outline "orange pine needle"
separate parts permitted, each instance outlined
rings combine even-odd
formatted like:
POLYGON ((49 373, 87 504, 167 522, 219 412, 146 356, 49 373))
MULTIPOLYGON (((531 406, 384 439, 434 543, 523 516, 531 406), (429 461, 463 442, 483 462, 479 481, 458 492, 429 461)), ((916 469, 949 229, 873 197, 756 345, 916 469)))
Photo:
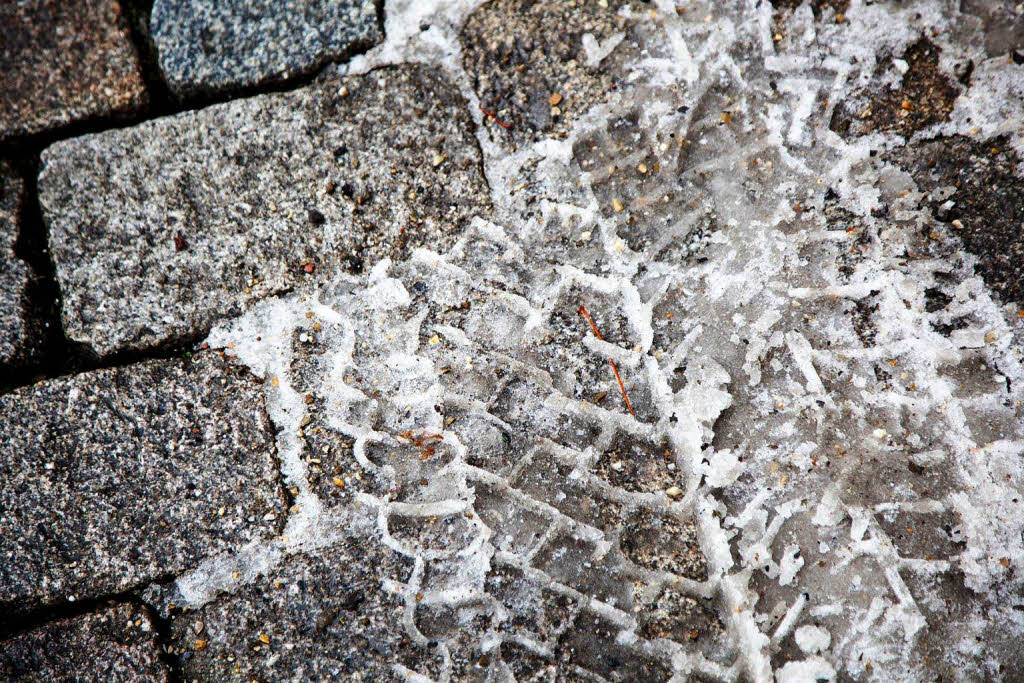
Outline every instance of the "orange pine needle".
MULTIPOLYGON (((616 379, 618 383, 626 406, 628 411, 631 415, 636 416, 632 408, 629 400, 622 380, 614 360, 610 358, 609 361, 616 379)), ((586 319, 594 333, 595 337, 599 340, 604 341, 594 322, 583 304, 582 303, 577 311, 586 319)))
POLYGON ((492 120, 504 129, 509 130, 513 127, 511 124, 504 121, 497 117, 496 112, 484 108, 481 104, 480 108, 481 112, 491 120, 492 120))
POLYGON ((597 328, 591 317, 588 312, 585 308, 585 306, 581 304, 578 311, 586 320, 590 325, 595 335, 598 339, 603 341, 603 338, 597 328))

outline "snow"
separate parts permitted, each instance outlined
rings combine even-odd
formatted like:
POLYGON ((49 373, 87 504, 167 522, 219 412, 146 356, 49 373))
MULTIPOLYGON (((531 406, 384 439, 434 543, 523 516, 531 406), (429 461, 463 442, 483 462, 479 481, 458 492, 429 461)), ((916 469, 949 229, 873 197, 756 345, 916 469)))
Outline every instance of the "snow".
POLYGON ((794 632, 794 637, 799 648, 806 654, 811 655, 815 655, 827 650, 831 642, 831 637, 828 631, 818 626, 808 624, 800 627, 794 632))
MULTIPOLYGON (((423 589, 420 574, 395 593, 421 592, 428 603, 465 606, 481 600, 484 579, 502 544, 475 511, 466 447, 435 408, 449 400, 478 408, 489 382, 476 371, 496 358, 554 391, 537 410, 554 407, 590 416, 605 433, 621 428, 665 437, 686 483, 679 506, 692 512, 725 630, 738 651, 735 677, 761 681, 833 680, 872 661, 872 678, 895 681, 925 676, 921 645, 937 625, 978 638, 1003 627, 1021 635, 1013 610, 988 622, 932 610, 948 596, 934 575, 956 566, 962 581, 987 606, 1022 586, 1024 543, 1020 533, 1023 439, 1019 408, 1024 375, 1014 343, 1020 327, 971 271, 972 257, 958 249, 950 259, 911 259, 927 220, 908 176, 870 154, 895 142, 880 134, 846 142, 828 128, 834 105, 852 88, 871 79, 878 55, 899 55, 925 25, 947 32, 959 19, 947 3, 911 2, 902 7, 852 2, 843 24, 816 21, 806 3, 796 11, 784 42, 775 43, 768 9, 698 4, 677 14, 672 2, 633 15, 649 54, 638 55, 632 37, 582 38, 588 65, 601 65, 615 51, 628 51, 622 87, 577 120, 569 136, 505 149, 492 125, 478 132, 495 210, 478 218, 450 253, 417 252, 408 263, 378 263, 367 276, 272 300, 210 333, 210 346, 231 349, 265 384, 286 483, 299 491, 284 539, 219 558, 177 582, 185 604, 199 605, 229 587, 223 577, 237 571, 249 582, 293 551, 330 541, 330 524, 350 517, 327 509, 312 491, 298 433, 307 409, 297 384, 292 334, 304 328, 307 310, 331 324, 316 389, 326 397, 331 428, 355 441, 353 455, 364 469, 399 475, 369 458, 366 448, 406 429, 439 434, 453 455, 420 504, 401 503, 363 494, 359 499, 385 543, 419 563, 444 562, 463 588, 423 589), (675 195, 626 212, 657 235, 645 244, 609 205, 599 170, 579 168, 574 145, 592 135, 611 153, 609 125, 643 100, 634 140, 641 150, 620 163, 627 170, 649 153, 676 179, 675 195), (551 320, 570 289, 604 302, 622 318, 621 336, 598 340, 579 324, 571 337, 551 320), (416 548, 390 534, 390 518, 465 517, 467 542, 450 551, 416 548), (927 557, 910 534, 881 519, 882 512, 919 515, 915 524, 941 534, 943 515, 954 514, 959 537, 943 557, 927 557), (969 326, 946 337, 934 330, 941 314, 925 311, 925 289, 941 286, 953 296, 949 315, 970 318, 969 326), (649 423, 640 425, 621 409, 606 360, 614 359, 649 423), (715 226, 695 257, 664 254, 703 221, 715 226), (608 397, 595 407, 582 390, 589 358, 598 358, 608 397), (827 188, 850 217, 850 232, 823 219, 827 188), (775 666, 773 658, 791 633, 806 658, 775 666), (442 366, 465 370, 468 379, 455 388, 438 379, 442 366), (473 300, 466 317, 442 321, 437 311, 473 300), (585 257, 558 240, 563 233, 596 251, 585 257), (485 244, 501 247, 503 259, 473 257, 485 244), (995 440, 978 436, 993 419, 1004 427, 995 440), (851 276, 842 275, 838 265, 853 252, 858 263, 851 276), (870 213, 882 201, 891 207, 890 219, 870 213), (413 282, 426 283, 426 302, 414 293, 413 282), (358 367, 361 387, 343 379, 358 367), (916 479, 907 463, 929 474, 916 479), (1012 391, 992 379, 1010 378, 1012 391)), ((387 4, 387 41, 346 67, 350 74, 405 60, 436 62, 449 72, 480 122, 478 102, 458 56, 458 30, 476 3, 401 1, 387 4)), ((1021 143, 1020 69, 990 60, 979 64, 970 89, 957 101, 950 123, 923 134, 1013 135, 1021 143)), ((621 639, 636 640, 635 623, 616 606, 593 603, 623 627, 621 639)), ((641 182, 623 174, 614 190, 641 192, 641 182)), ((988 664, 975 662, 965 676, 993 676, 988 664)), ((944 59, 961 48, 946 44, 944 59)))

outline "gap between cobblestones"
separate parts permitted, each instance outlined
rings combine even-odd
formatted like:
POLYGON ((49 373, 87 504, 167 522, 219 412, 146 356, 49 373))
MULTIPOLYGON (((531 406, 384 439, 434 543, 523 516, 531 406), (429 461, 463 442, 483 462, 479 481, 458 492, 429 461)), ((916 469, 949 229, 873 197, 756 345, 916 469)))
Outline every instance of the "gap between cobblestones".
POLYGON ((158 656, 167 669, 169 683, 184 683, 188 680, 181 669, 180 661, 172 655, 171 650, 173 639, 170 624, 170 619, 163 616, 149 604, 136 595, 132 595, 132 602, 139 605, 149 618, 154 627, 158 650, 158 656))
MULTIPOLYGON (((181 101, 175 101, 160 72, 156 50, 149 35, 148 22, 154 0, 126 0, 123 5, 149 102, 133 114, 92 117, 0 145, 0 158, 10 159, 24 178, 24 195, 15 250, 16 256, 29 265, 33 274, 27 304, 31 318, 44 330, 44 338, 31 344, 36 351, 23 366, 0 367, 0 395, 48 379, 100 369, 126 366, 147 360, 166 359, 189 355, 208 334, 209 329, 201 329, 186 337, 178 338, 144 351, 118 352, 100 359, 83 344, 68 339, 60 319, 61 297, 48 247, 48 233, 41 214, 37 183, 42 150, 60 141, 123 127, 130 127, 149 121, 238 99, 297 90, 309 86, 325 71, 369 50, 373 45, 357 44, 336 60, 330 60, 311 73, 293 76, 255 86, 235 88, 212 94, 196 95, 181 101)), ((384 36, 384 0, 376 0, 377 21, 384 36)), ((481 174, 487 184, 479 141, 475 141, 480 155, 481 174)))
MULTIPOLYGON (((100 611, 104 608, 124 604, 131 604, 141 609, 154 627, 154 635, 157 643, 159 660, 166 666, 169 683, 183 683, 186 679, 181 670, 179 663, 169 652, 172 641, 169 621, 140 597, 140 591, 146 586, 139 586, 125 591, 74 602, 69 602, 38 608, 25 613, 19 613, 0 608, 0 642, 56 621, 82 617, 100 611)), ((164 585, 174 582, 174 576, 166 576, 145 585, 164 585)))
MULTIPOLYGON (((140 592, 149 585, 163 585, 172 583, 176 577, 167 575, 141 585, 132 587, 126 590, 71 602, 65 602, 33 608, 27 611, 19 611, 8 604, 0 603, 0 641, 6 640, 56 620, 83 616, 109 605, 123 603, 137 604, 152 612, 150 606, 139 597, 140 592)), ((156 620, 160 615, 152 615, 156 620)))
MULTIPOLYGON (((313 83, 323 71, 366 51, 371 45, 357 45, 337 60, 329 61, 314 72, 256 86, 233 89, 215 95, 195 96, 180 102, 174 101, 160 73, 155 48, 149 36, 147 22, 154 0, 126 0, 124 6, 148 97, 148 105, 132 115, 94 117, 17 140, 0 146, 0 157, 10 158, 24 178, 24 190, 15 255, 30 266, 32 275, 27 304, 32 319, 40 322, 45 337, 36 344, 38 351, 23 367, 3 368, 0 395, 48 379, 101 369, 127 366, 148 360, 167 359, 189 355, 209 333, 206 329, 144 351, 116 353, 101 359, 81 344, 67 338, 60 317, 60 293, 48 247, 48 233, 41 214, 37 184, 41 151, 62 140, 116 128, 138 125, 147 121, 242 98, 301 89, 313 83)), ((171 683, 186 681, 176 657, 169 655, 171 639, 169 619, 163 617, 139 595, 145 588, 173 583, 177 577, 167 576, 124 591, 91 599, 46 606, 22 613, 0 608, 0 641, 60 619, 84 616, 111 604, 132 603, 143 609, 154 625, 159 657, 166 667, 171 683)), ((295 499, 278 467, 278 481, 287 510, 294 505, 295 499)), ((376 0, 377 21, 384 34, 384 0, 376 0)), ((487 183, 479 141, 474 138, 480 154, 481 174, 487 183)))

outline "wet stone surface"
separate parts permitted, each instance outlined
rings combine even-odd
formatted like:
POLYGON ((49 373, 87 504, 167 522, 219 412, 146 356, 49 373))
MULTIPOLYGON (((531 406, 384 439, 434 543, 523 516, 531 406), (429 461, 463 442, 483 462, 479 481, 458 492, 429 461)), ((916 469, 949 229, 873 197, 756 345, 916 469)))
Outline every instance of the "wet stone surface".
POLYGON ((60 680, 98 680, 127 682, 142 681, 163 683, 171 680, 168 669, 160 657, 155 625, 147 609, 127 603, 100 608, 89 614, 58 619, 32 628, 0 642, 0 675, 7 680, 55 681, 60 680))
POLYGON ((986 55, 990 57, 1005 56, 1009 55, 1013 59, 1024 62, 1024 14, 1016 4, 997 0, 965 0, 961 5, 961 9, 965 14, 972 15, 981 20, 984 31, 984 46, 986 55))
POLYGON ((284 4, 270 0, 247 2, 239 0, 211 3, 200 0, 157 0, 153 5, 149 26, 159 57, 160 67, 171 91, 179 98, 197 94, 207 94, 278 82, 287 78, 311 73, 328 62, 338 61, 379 41, 382 36, 374 0, 344 0, 340 2, 313 0, 284 4))
MULTIPOLYGON (((206 342, 261 380, 207 421, 223 425, 240 406, 266 406, 287 522, 255 538, 201 540, 197 558, 125 589, 158 612, 168 663, 186 679, 354 678, 447 681, 803 681, 1016 680, 1024 621, 1024 314, 1015 288, 1024 66, 1005 50, 1021 9, 1002 3, 792 1, 653 3, 400 2, 385 6, 386 38, 322 83, 62 144, 45 153, 42 192, 71 336, 108 349, 143 348, 213 325, 206 342), (200 263, 224 265, 217 277, 169 275, 200 263), (437 192, 458 205, 450 215, 423 199, 437 192), (461 159, 427 145, 441 138, 467 152, 461 159), (300 251, 297 270, 279 254, 300 251)), ((18 552, 46 549, 55 525, 43 523, 18 552)), ((105 489, 80 497, 85 510, 104 501, 105 489)))
MULTIPOLYGON (((899 56, 899 64, 891 57, 879 62, 873 82, 867 88, 853 94, 836 108, 831 125, 832 129, 844 136, 862 135, 875 131, 891 132, 909 138, 915 133, 935 124, 947 121, 960 89, 939 67, 940 49, 926 37, 922 37, 899 56), (899 79, 899 87, 893 87, 892 79, 899 79)), ((964 71, 965 81, 970 72, 964 71)))
POLYGON ((118 4, 96 0, 69 0, 60 2, 5 2, 0 8, 0 143, 88 118, 128 114, 146 103, 145 90, 127 27, 118 4))
POLYGON ((435 67, 406 66, 379 70, 361 77, 329 79, 290 93, 258 96, 154 121, 132 128, 62 141, 45 151, 38 188, 63 301, 62 317, 68 336, 102 355, 202 335, 216 318, 239 313, 251 301, 345 272, 360 272, 383 257, 400 257, 418 246, 450 244, 472 215, 486 208, 488 200, 465 104, 435 67))
MULTIPOLYGON (((841 21, 842 13, 848 9, 849 5, 849 0, 810 0, 809 5, 816 19, 820 19, 831 10, 833 20, 837 20, 841 21)), ((772 0, 771 4, 776 11, 780 13, 792 12, 805 3, 804 0, 772 0)))
POLYGON ((15 245, 19 233, 23 195, 23 180, 10 163, 0 159, 0 366, 13 365, 24 359, 29 341, 28 337, 33 331, 27 309, 27 294, 31 273, 28 265, 15 254, 15 245))
POLYGON ((921 190, 929 193, 928 202, 933 214, 946 225, 946 229, 962 241, 966 249, 978 258, 977 270, 1004 301, 1024 304, 1024 168, 1008 137, 974 140, 963 135, 932 140, 908 147, 894 154, 895 162, 909 171, 921 190))
POLYGON ((386 581, 406 582, 412 572, 412 563, 400 555, 376 544, 376 540, 350 536, 330 548, 291 557, 254 583, 199 610, 182 611, 162 604, 170 623, 170 652, 188 681, 197 678, 203 680, 271 680, 294 676, 308 680, 359 677, 363 680, 390 680, 401 663, 415 670, 436 659, 436 652, 425 644, 411 642, 402 626, 407 604, 399 588, 384 585, 386 581))
POLYGON ((192 359, 156 361, 52 380, 0 396, 0 558, 6 569, 0 577, 0 606, 9 616, 36 606, 115 593, 185 570, 208 555, 279 531, 285 511, 275 463, 271 428, 260 397, 259 386, 244 369, 233 366, 211 352, 192 359))
POLYGON ((550 136, 564 137, 574 120, 593 105, 603 100, 606 92, 615 87, 612 70, 602 63, 607 53, 625 39, 630 21, 616 12, 628 3, 618 1, 601 3, 528 2, 523 0, 499 0, 487 3, 469 17, 462 34, 464 67, 471 78, 482 108, 494 115, 495 137, 508 145, 524 144, 550 136), (559 28, 551 31, 537 29, 542 26, 559 28))
MULTIPOLYGON (((517 258, 476 265, 468 245, 514 244, 472 227, 449 256, 422 251, 405 263, 375 270, 367 287, 325 287, 320 305, 306 295, 291 296, 217 330, 210 342, 217 346, 230 339, 242 362, 267 363, 272 402, 299 399, 302 413, 291 413, 304 442, 296 455, 305 463, 305 476, 292 479, 300 510, 307 486, 323 506, 320 519, 333 526, 334 516, 365 515, 376 531, 361 544, 371 555, 387 547, 415 566, 401 591, 385 577, 382 584, 416 608, 404 634, 413 642, 436 642, 436 657, 398 662, 431 679, 481 679, 513 672, 567 671, 622 680, 660 680, 671 668, 671 651, 692 654, 694 670, 712 669, 711 654, 731 664, 736 654, 717 646, 723 626, 714 613, 721 598, 698 541, 691 504, 672 502, 688 483, 678 470, 679 452, 655 427, 630 421, 617 426, 606 417, 617 407, 600 408, 560 393, 586 350, 574 335, 556 333, 567 322, 555 315, 532 331, 515 324, 480 335, 480 348, 466 347, 453 324, 469 327, 513 304, 481 277, 491 266, 516 267, 517 258), (537 346, 568 366, 547 365, 556 376, 546 377, 533 366, 537 346), (273 335, 256 339, 250 325, 254 319, 275 320, 273 335), (353 346, 345 340, 356 328, 361 334, 353 346), (265 356, 264 340, 277 350, 265 356)), ((599 320, 625 319, 623 303, 609 295, 599 320)), ((586 285, 569 280, 541 296, 556 301, 586 285)), ((602 383, 615 382, 601 363, 602 383)), ((626 372, 632 391, 638 383, 635 373, 626 372)), ((227 597, 206 606, 235 604, 227 597)))

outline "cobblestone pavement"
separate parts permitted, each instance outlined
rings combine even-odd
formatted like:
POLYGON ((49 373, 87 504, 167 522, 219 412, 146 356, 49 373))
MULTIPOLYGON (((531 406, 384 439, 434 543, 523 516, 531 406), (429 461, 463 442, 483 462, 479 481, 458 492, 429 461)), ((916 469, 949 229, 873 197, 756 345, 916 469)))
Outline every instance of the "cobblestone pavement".
POLYGON ((905 2, 856 0, 439 2, 227 3, 215 12, 164 0, 113 5, 82 1, 74 11, 104 19, 103 51, 143 86, 96 86, 87 64, 67 63, 61 45, 93 51, 97 31, 48 9, 15 11, 32 31, 3 49, 0 137, 0 283, 0 675, 21 680, 796 681, 1021 680, 1024 591, 1024 6, 991 0, 905 2), (62 85, 44 98, 25 89, 37 72, 62 85))

